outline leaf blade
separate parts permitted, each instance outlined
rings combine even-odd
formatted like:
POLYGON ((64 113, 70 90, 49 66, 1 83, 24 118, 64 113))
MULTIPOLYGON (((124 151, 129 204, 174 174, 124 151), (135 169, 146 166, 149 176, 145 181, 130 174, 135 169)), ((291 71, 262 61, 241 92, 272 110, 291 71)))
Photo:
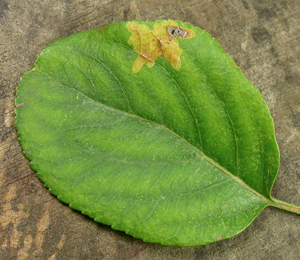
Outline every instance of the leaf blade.
MULTIPOLYGON (((126 42, 129 36, 124 23, 108 26, 100 32, 93 30, 61 40, 49 46, 41 53, 33 71, 25 75, 19 86, 17 103, 25 103, 17 111, 17 125, 24 152, 29 153, 32 167, 51 192, 67 203, 98 221, 148 241, 166 244, 192 245, 205 244, 235 235, 247 227, 263 208, 273 204, 251 189, 256 189, 268 197, 277 173, 279 155, 269 112, 258 91, 251 85, 217 43, 204 32, 193 27, 196 32, 195 41, 190 45, 179 40, 185 54, 181 70, 175 73, 171 65, 160 56, 152 69, 144 67, 137 76, 131 73, 134 52, 126 42), (206 70, 203 62, 224 55, 223 65, 214 69, 218 72, 231 71, 233 82, 241 82, 248 92, 259 99, 253 103, 265 109, 259 125, 267 125, 268 138, 273 156, 272 174, 270 182, 260 188, 251 182, 249 188, 243 181, 239 181, 231 174, 236 174, 229 162, 236 157, 234 131, 223 103, 229 104, 229 110, 240 110, 239 106, 231 108, 230 101, 236 104, 235 93, 226 95, 223 89, 218 89, 219 85, 229 87, 224 83, 211 86, 211 72, 206 70), (188 55, 189 49, 198 48, 199 41, 208 43, 202 48, 215 44, 209 59, 207 53, 188 55), (233 135, 231 139, 225 138, 224 133, 233 135), (206 194, 208 187, 217 189, 206 194), (149 203, 145 206, 145 198, 152 198, 149 203), (97 194, 89 193, 89 190, 99 190, 97 194), (261 122, 266 114, 268 123, 261 122), (185 199, 180 197, 175 194, 185 194, 185 199), (168 194, 170 190, 175 192, 172 197, 168 194), (127 191, 135 200, 128 198, 127 191), (44 117, 50 110, 52 115, 44 117), (140 211, 138 218, 133 214, 140 211), (207 225, 199 226, 205 220, 207 225), (222 136, 217 144, 215 139, 222 136), (21 120, 26 117, 29 123, 21 120), (198 35, 205 35, 205 40, 198 35), (195 192, 188 196, 190 190, 195 192), (199 129, 204 125, 206 130, 199 129), (23 140, 31 140, 31 144, 23 140), (157 172, 165 174, 160 176, 157 172), (216 154, 221 150, 221 155, 216 154)), ((241 117, 235 111, 237 123, 241 117)))

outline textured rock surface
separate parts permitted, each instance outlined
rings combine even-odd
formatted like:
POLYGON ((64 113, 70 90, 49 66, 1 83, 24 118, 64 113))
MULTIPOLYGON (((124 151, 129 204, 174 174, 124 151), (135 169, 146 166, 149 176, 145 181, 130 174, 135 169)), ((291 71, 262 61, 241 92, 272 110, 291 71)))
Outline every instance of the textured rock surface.
POLYGON ((189 22, 204 29, 214 36, 234 59, 253 84, 259 88, 268 104, 275 122, 276 133, 281 153, 281 167, 272 196, 300 206, 300 66, 300 2, 296 0, 273 0, 263 1, 253 0, 191 1, 187 4, 180 0, 146 1, 139 0, 127 1, 123 0, 53 1, 0 0, 0 259, 202 259, 297 259, 300 255, 300 219, 297 215, 271 208, 266 209, 244 232, 233 238, 206 246, 185 248, 164 246, 146 243, 97 223, 64 205, 49 193, 30 168, 27 160, 23 157, 14 126, 14 101, 18 82, 24 73, 32 68, 37 55, 45 46, 53 41, 79 31, 105 26, 110 23, 136 19, 148 20, 165 19, 177 19, 189 22))

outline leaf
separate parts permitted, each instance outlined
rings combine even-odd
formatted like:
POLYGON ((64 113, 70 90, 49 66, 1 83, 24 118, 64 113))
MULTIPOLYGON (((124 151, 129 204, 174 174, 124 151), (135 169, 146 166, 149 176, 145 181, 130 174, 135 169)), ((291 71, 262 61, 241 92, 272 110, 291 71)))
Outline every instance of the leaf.
POLYGON ((234 236, 246 228, 267 205, 281 208, 300 214, 300 208, 272 199, 271 192, 279 167, 279 154, 274 132, 273 122, 268 108, 260 93, 246 78, 230 57, 226 55, 216 40, 203 30, 186 23, 168 20, 153 23, 140 21, 112 24, 104 28, 79 33, 57 41, 45 48, 39 56, 33 69, 25 74, 17 89, 16 110, 16 123, 20 142, 32 168, 53 194, 60 200, 94 219, 145 241, 180 246, 202 245, 234 236), (149 59, 152 50, 155 58, 149 59))

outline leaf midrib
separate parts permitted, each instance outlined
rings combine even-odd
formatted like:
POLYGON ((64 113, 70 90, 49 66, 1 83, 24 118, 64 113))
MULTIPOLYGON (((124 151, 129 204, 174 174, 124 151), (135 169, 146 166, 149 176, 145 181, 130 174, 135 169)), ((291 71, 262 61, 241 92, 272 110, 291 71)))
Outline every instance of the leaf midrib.
MULTIPOLYGON (((239 178, 240 175, 239 158, 239 150, 238 139, 236 135, 236 132, 233 121, 229 113, 226 105, 224 102, 216 92, 212 86, 205 72, 199 67, 203 74, 206 78, 210 88, 221 104, 227 116, 230 123, 233 134, 234 144, 235 142, 235 148, 236 174, 239 178)), ((198 121, 195 116, 195 115, 185 94, 178 83, 162 65, 158 62, 156 62, 168 75, 171 80, 173 80, 183 97, 186 103, 190 113, 196 126, 199 139, 199 146, 202 147, 202 142, 201 133, 198 121)), ((89 55, 80 49, 75 48, 78 53, 84 55, 93 59, 98 62, 107 69, 108 69, 112 76, 118 80, 118 83, 121 84, 115 74, 109 69, 105 66, 101 60, 96 57, 89 55)), ((261 153, 261 163, 260 163, 262 171, 262 184, 263 186, 264 174, 264 165, 263 161, 264 155, 263 150, 263 146, 261 143, 261 134, 258 127, 259 134, 259 144, 261 153)), ((130 51, 134 53, 131 47, 123 43, 123 42, 106 39, 101 39, 108 43, 115 44, 130 51)), ((188 50, 184 50, 188 53, 190 59, 196 64, 198 64, 188 50)), ((122 89, 124 94, 131 110, 132 111, 128 98, 122 87, 122 89)), ((251 114, 254 121, 257 126, 257 122, 253 116, 253 114, 251 114)), ((224 56, 231 58, 224 52, 224 56)))
POLYGON ((204 159, 212 165, 219 169, 222 172, 226 174, 231 178, 248 190, 254 194, 262 199, 266 204, 267 205, 274 205, 273 201, 267 198, 249 186, 242 180, 236 176, 231 173, 212 159, 204 154, 201 150, 194 146, 185 139, 164 125, 158 123, 149 119, 146 119, 135 114, 131 114, 125 111, 121 110, 120 109, 108 106, 95 100, 81 92, 67 85, 63 84, 46 72, 42 72, 38 71, 38 73, 43 73, 51 80, 53 80, 63 87, 68 89, 80 95, 94 103, 105 108, 105 109, 120 113, 125 115, 125 116, 134 118, 139 120, 144 121, 165 129, 167 131, 175 136, 185 143, 201 156, 204 159))

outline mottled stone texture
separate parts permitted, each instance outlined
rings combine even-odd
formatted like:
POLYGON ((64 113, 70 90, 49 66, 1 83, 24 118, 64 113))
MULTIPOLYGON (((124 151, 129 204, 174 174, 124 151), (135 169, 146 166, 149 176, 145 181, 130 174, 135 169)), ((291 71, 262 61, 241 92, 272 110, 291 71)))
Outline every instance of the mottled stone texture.
POLYGON ((189 248, 169 247, 146 243, 97 223, 64 205, 49 193, 30 168, 29 163, 23 156, 17 138, 14 122, 14 102, 17 85, 23 73, 31 69, 38 54, 45 46, 53 41, 76 32, 104 26, 111 23, 135 19, 149 20, 164 19, 177 19, 189 22, 204 29, 214 36, 234 59, 253 84, 258 87, 268 104, 275 122, 276 133, 281 153, 281 168, 273 192, 273 197, 300 205, 300 47, 300 0, 223 0, 219 1, 209 0, 204 1, 158 0, 149 1, 135 0, 79 0, 0 0, 0 168, 0 259, 178 259, 300 259, 300 219, 298 215, 271 208, 266 209, 243 233, 233 238, 206 246, 189 248))

